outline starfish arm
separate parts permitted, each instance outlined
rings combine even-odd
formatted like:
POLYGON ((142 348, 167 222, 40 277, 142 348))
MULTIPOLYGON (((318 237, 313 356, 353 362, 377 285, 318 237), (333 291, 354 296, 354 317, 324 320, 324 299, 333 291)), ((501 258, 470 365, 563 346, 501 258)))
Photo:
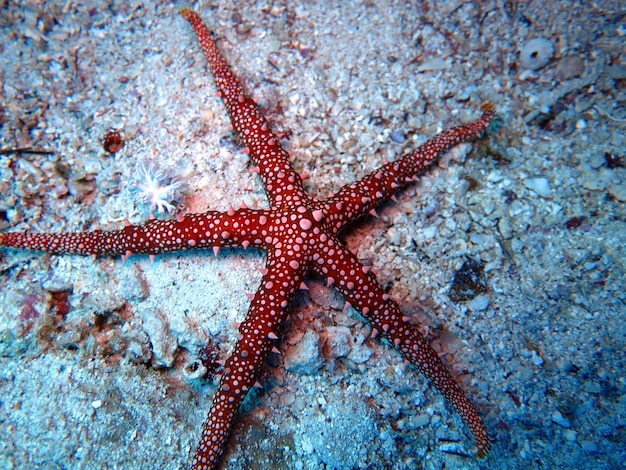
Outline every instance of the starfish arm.
POLYGON ((414 326, 406 322, 397 304, 383 291, 372 274, 345 248, 331 237, 322 251, 329 253, 333 252, 334 256, 323 259, 321 263, 314 265, 314 270, 324 277, 335 279, 334 284, 348 302, 372 323, 373 327, 399 349, 407 360, 416 366, 435 386, 453 406, 470 429, 476 440, 479 456, 484 457, 489 453, 491 445, 489 435, 479 412, 454 380, 437 354, 414 326))
POLYGON ((222 455, 239 407, 248 391, 256 383, 262 364, 278 338, 277 334, 287 315, 287 308, 294 294, 303 280, 304 270, 300 269, 305 261, 302 252, 288 260, 277 250, 268 252, 267 273, 253 299, 246 320, 240 325, 238 340, 235 350, 227 361, 202 432, 201 439, 196 452, 192 466, 192 470, 208 470, 216 468, 222 455))
POLYGON ((495 107, 486 103, 483 107, 483 115, 477 120, 467 125, 450 128, 429 140, 414 151, 394 162, 387 164, 355 183, 342 187, 339 192, 327 200, 327 213, 328 221, 336 232, 351 222, 375 208, 381 201, 390 197, 402 186, 414 180, 444 153, 451 148, 463 142, 469 141, 481 135, 492 121, 495 115, 495 107))
POLYGON ((10 232, 0 234, 0 246, 44 251, 56 254, 105 255, 128 255, 136 253, 153 254, 194 249, 244 246, 265 247, 262 237, 263 228, 268 222, 267 216, 260 210, 241 209, 236 211, 231 209, 226 213, 210 211, 200 214, 181 216, 174 220, 152 220, 138 226, 128 225, 123 230, 109 231, 74 232, 54 234, 24 233, 10 232))
POLYGON ((238 134, 244 143, 252 160, 258 167, 261 178, 272 207, 279 207, 287 200, 293 200, 297 197, 301 200, 309 200, 302 189, 302 182, 301 178, 291 165, 288 154, 281 145, 277 137, 270 129, 268 123, 259 110, 257 104, 245 94, 240 82, 234 75, 218 49, 209 31, 197 13, 185 8, 180 12, 189 22, 194 30, 207 59, 217 87, 226 107, 234 129, 238 134))

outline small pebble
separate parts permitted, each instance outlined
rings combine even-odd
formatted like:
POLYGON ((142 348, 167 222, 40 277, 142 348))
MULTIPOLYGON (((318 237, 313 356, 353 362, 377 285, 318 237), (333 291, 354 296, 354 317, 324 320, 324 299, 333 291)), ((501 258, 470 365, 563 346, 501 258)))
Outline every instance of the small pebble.
POLYGON ((564 431, 563 435, 566 440, 570 442, 575 442, 577 437, 577 432, 570 429, 568 429, 564 431))
POLYGON ((482 202, 481 206, 482 204, 483 210, 485 215, 488 216, 495 210, 495 201, 492 199, 487 199, 483 201, 482 202))
POLYGON ((552 417, 552 421, 566 428, 570 428, 571 427, 571 423, 569 419, 563 416, 559 410, 553 412, 552 417))
POLYGON ((294 394, 290 392, 286 392, 281 395, 280 396, 280 403, 285 406, 290 406, 294 403, 296 398, 294 394))
POLYGON ((606 166, 606 159, 604 155, 600 153, 596 153, 588 160, 589 166, 594 169, 597 169, 606 166))
POLYGON ((614 182, 610 182, 608 186, 608 190, 611 195, 621 202, 626 202, 626 183, 614 184, 614 182))
POLYGON ((510 220, 507 218, 503 218, 499 220, 498 224, 498 228, 501 234, 504 239, 508 239, 512 237, 513 233, 513 229, 512 229, 510 220))
POLYGON ((67 280, 56 277, 51 278, 46 280, 42 283, 42 288, 47 291, 51 293, 58 293, 71 292, 73 289, 72 283, 71 285, 67 280))
POLYGON ((391 245, 395 245, 396 246, 401 244, 402 240, 402 232, 395 227, 391 227, 388 231, 386 235, 391 245))
POLYGON ((536 353, 536 351, 532 351, 531 362, 537 366, 542 366, 544 362, 543 358, 536 353))
POLYGON ((424 215, 427 217, 431 217, 436 214, 439 208, 439 204, 438 201, 434 201, 426 207, 424 209, 424 215))
POLYGON ((490 301, 488 297, 484 295, 478 295, 471 301, 470 305, 470 309, 475 312, 479 312, 483 311, 487 309, 490 303, 490 301))
POLYGON ((606 187, 606 179, 599 178, 593 175, 587 175, 582 178, 581 184, 584 188, 595 191, 604 190, 606 187))
POLYGON ((552 190, 548 179, 544 177, 533 177, 527 178, 524 182, 525 186, 535 192, 539 195, 545 198, 552 198, 552 190))
POLYGON ((562 358, 556 361, 556 365, 559 370, 564 373, 568 373, 573 369, 573 365, 572 364, 569 360, 562 358))
POLYGON ((425 426, 429 424, 431 420, 431 418, 429 414, 425 413, 421 413, 416 417, 412 420, 412 425, 416 428, 420 428, 425 426))
POLYGON ((584 450, 591 453, 594 453, 598 451, 598 447, 596 443, 591 441, 585 440, 586 441, 582 441, 581 445, 584 450))
POLYGON ((438 163, 441 168, 448 168, 449 166, 450 160, 459 163, 464 163, 472 149, 472 145, 466 143, 462 143, 454 147, 448 151, 438 163))
POLYGON ((522 68, 530 70, 537 70, 547 65, 553 56, 555 51, 552 42, 545 38, 534 38, 524 44, 520 51, 520 64, 522 68))
POLYGON ((307 455, 312 454, 314 450, 314 446, 312 444, 310 440, 306 435, 301 441, 300 443, 303 455, 307 455))
POLYGON ((424 62, 417 67, 417 72, 434 71, 441 70, 449 68, 445 60, 441 57, 435 57, 431 59, 424 62))
POLYGON ((313 330, 308 330, 300 341, 292 348, 288 351, 285 357, 285 366, 288 371, 304 375, 311 375, 316 373, 323 365, 323 360, 321 356, 321 340, 319 334, 313 330))
POLYGON ((351 335, 350 329, 346 327, 328 327, 326 331, 326 337, 324 343, 324 349, 328 358, 333 359, 347 356, 351 351, 350 339, 351 335))
POLYGON ((559 60, 555 72, 555 77, 560 80, 568 80, 580 76, 584 73, 585 69, 585 63, 583 59, 577 56, 568 56, 559 60))
POLYGON ((373 356, 374 352, 372 349, 365 344, 357 345, 353 347, 348 357, 350 360, 356 364, 362 364, 366 362, 373 356))
POLYGON ((393 130, 390 134, 390 137, 391 141, 398 144, 402 144, 406 142, 407 140, 404 131, 400 129, 395 129, 397 130, 393 130))
POLYGON ((122 296, 127 300, 144 300, 149 294, 147 283, 142 272, 134 265, 132 267, 123 271, 121 275, 120 284, 122 296))
POLYGON ((476 92, 477 88, 475 85, 470 85, 459 92, 457 96, 457 99, 461 101, 466 101, 470 99, 472 95, 472 94, 476 92))
POLYGON ((335 289, 330 289, 318 282, 313 282, 308 285, 309 289, 309 294, 313 302, 318 305, 324 307, 339 310, 343 308, 344 300, 337 292, 335 289))
POLYGON ((143 322, 144 332, 148 334, 152 349, 154 363, 158 366, 170 367, 174 364, 175 358, 174 356, 179 346, 178 341, 172 332, 169 323, 164 315, 159 312, 155 314, 153 310, 142 308, 137 310, 143 322))

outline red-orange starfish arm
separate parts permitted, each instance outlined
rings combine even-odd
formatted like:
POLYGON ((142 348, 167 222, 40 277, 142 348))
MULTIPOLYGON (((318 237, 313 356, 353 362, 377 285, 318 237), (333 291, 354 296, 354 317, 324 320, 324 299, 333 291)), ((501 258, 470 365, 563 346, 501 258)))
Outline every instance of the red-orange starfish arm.
POLYGON ((240 326, 238 341, 234 352, 227 361, 210 409, 192 465, 192 470, 207 470, 216 468, 222 455, 240 404, 249 390, 257 380, 260 368, 277 338, 276 333, 287 316, 287 308, 294 294, 303 280, 304 252, 287 260, 274 250, 268 254, 267 271, 252 302, 245 320, 240 326))
POLYGON ((416 328, 404 320, 397 304, 383 291, 372 274, 347 249, 340 245, 333 239, 329 239, 322 251, 334 254, 313 265, 313 269, 320 275, 338 280, 334 284, 348 302, 372 323, 373 327, 399 349, 407 360, 413 364, 430 380, 456 410, 468 426, 475 437, 479 456, 483 457, 487 455, 491 447, 489 435, 480 414, 466 395, 453 379, 435 351, 430 346, 416 328))
POLYGON ((255 102, 245 94, 240 82, 233 74, 217 48, 211 34, 197 13, 184 7, 180 12, 189 22, 193 28, 207 59, 217 87, 226 107, 234 129, 239 135, 249 151, 250 157, 257 166, 272 207, 280 207, 286 204, 290 204, 295 199, 308 202, 309 198, 303 191, 301 178, 291 166, 287 152, 281 146, 277 137, 271 130, 266 120, 259 111, 255 102))
POLYGON ((138 253, 151 254, 213 247, 217 248, 242 246, 265 247, 264 234, 269 221, 265 211, 247 209, 231 210, 226 213, 211 211, 200 214, 180 216, 175 220, 152 220, 137 226, 128 226, 121 230, 49 234, 8 232, 0 234, 0 246, 44 251, 56 254, 68 253, 86 255, 126 255, 138 253))
POLYGON ((467 125, 455 127, 445 130, 402 158, 394 162, 387 164, 356 182, 345 186, 336 194, 327 201, 329 208, 327 215, 329 223, 333 225, 338 230, 375 208, 382 201, 392 196, 402 186, 414 180, 416 176, 424 172, 441 155, 451 148, 463 142, 469 141, 481 135, 487 128, 495 116, 495 106, 486 103, 483 107, 483 115, 477 120, 467 125))

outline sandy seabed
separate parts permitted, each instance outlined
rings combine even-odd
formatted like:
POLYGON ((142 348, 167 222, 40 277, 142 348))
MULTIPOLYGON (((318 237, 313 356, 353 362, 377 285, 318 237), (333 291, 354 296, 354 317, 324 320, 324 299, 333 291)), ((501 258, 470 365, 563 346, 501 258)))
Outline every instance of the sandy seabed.
MULTIPOLYGON (((244 201, 250 207, 267 207, 264 191, 233 134, 192 30, 177 11, 185 5, 197 10, 217 36, 220 49, 292 153, 295 169, 308 175, 307 190, 321 197, 402 155, 442 129, 477 118, 483 101, 498 106, 498 122, 483 140, 455 152, 379 210, 379 219, 366 218, 344 234, 347 245, 376 268, 379 281, 423 330, 483 414, 495 442, 488 460, 475 460, 470 432, 436 390, 392 349, 369 338, 370 327, 317 279, 294 302, 290 327, 262 375, 262 386, 245 403, 224 461, 224 468, 347 469, 566 468, 613 469, 626 462, 625 306, 626 202, 626 15, 620 2, 391 1, 371 2, 123 2, 34 0, 0 5, 0 229, 35 232, 121 228, 125 219, 141 224, 150 211, 134 197, 141 168, 150 166, 187 183, 179 211, 225 210, 244 201), (487 291, 464 303, 451 300, 449 291, 455 273, 469 257, 484 266, 487 291), (115 128, 126 142, 115 155, 103 150, 103 137, 115 128)), ((224 358, 236 341, 236 329, 261 278, 264 254, 250 251, 195 252, 121 260, 1 250, 0 269, 0 468, 173 469, 189 465, 216 383, 191 377, 188 369, 208 343, 224 358)))

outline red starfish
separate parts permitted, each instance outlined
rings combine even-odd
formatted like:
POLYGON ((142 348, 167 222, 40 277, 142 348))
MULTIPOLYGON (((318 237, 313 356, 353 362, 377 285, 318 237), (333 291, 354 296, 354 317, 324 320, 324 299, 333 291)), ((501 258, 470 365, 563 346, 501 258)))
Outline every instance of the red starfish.
POLYGON ((337 238, 337 233, 357 218, 373 210, 383 200, 390 197, 404 184, 414 180, 444 152, 462 142, 471 140, 485 131, 496 113, 492 105, 483 105, 483 116, 473 123, 444 131, 398 161, 389 163, 355 183, 342 187, 339 192, 320 202, 304 193, 301 179, 289 162, 288 156, 253 100, 247 97, 216 47, 209 31, 195 12, 184 8, 181 13, 191 24, 203 49, 234 128, 244 142, 265 186, 270 203, 268 210, 242 209, 180 216, 175 220, 152 220, 140 226, 128 226, 121 230, 55 234, 9 233, 0 234, 0 245, 59 253, 106 255, 141 253, 151 254, 212 247, 216 254, 221 247, 257 247, 267 252, 267 264, 261 284, 253 299, 246 319, 240 326, 236 349, 226 362, 193 463, 193 469, 211 469, 218 465, 240 404, 256 381, 265 358, 278 338, 277 333, 286 318, 290 302, 309 271, 315 272, 337 288, 346 300, 373 324, 373 336, 380 333, 401 351, 406 359, 418 367, 455 408, 471 430, 476 440, 479 456, 485 457, 491 448, 488 432, 477 410, 453 379, 435 352, 416 329, 406 321, 397 305, 378 284, 375 278, 337 238))

